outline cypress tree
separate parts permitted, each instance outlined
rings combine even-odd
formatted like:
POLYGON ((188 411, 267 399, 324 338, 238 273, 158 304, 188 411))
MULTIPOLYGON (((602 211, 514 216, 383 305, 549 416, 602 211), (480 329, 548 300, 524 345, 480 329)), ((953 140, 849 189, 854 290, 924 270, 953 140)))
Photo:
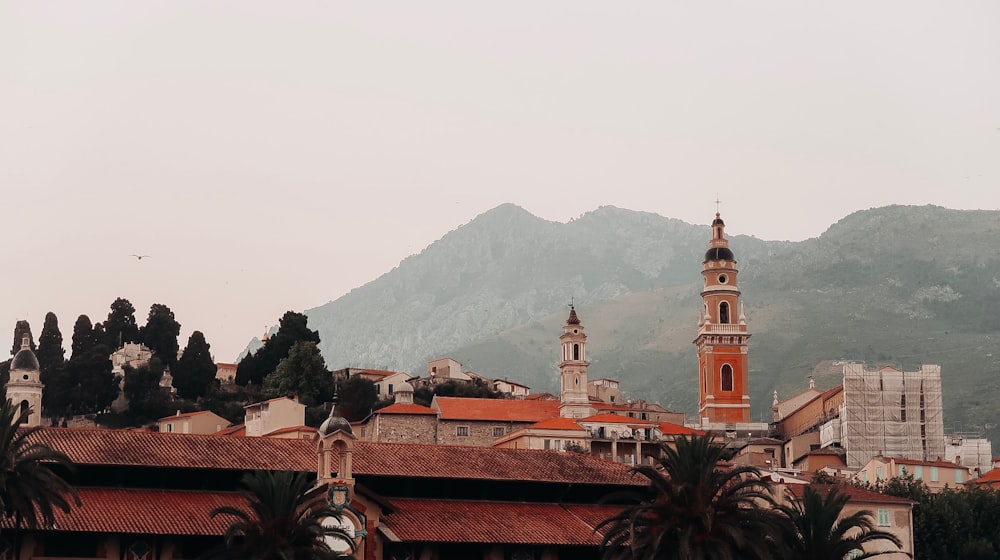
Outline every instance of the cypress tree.
POLYGON ((43 328, 40 335, 36 355, 40 366, 42 383, 45 383, 48 375, 65 362, 65 351, 63 347, 63 338, 59 329, 57 316, 52 312, 48 312, 45 317, 43 328))
POLYGON ((14 338, 11 353, 11 355, 15 355, 20 350, 22 345, 23 335, 27 334, 29 338, 29 345, 31 350, 35 351, 36 347, 30 326, 27 320, 20 320, 16 322, 14 333, 14 338))
POLYGON ((92 348, 95 344, 95 339, 94 328, 91 321, 87 315, 80 315, 74 325, 74 329, 72 337, 71 358, 75 358, 84 354, 92 348))

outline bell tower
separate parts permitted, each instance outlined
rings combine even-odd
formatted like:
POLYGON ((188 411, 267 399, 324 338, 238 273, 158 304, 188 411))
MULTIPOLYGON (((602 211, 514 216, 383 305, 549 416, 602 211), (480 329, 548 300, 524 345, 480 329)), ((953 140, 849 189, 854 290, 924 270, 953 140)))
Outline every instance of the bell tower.
POLYGON ((11 362, 9 380, 5 387, 7 398, 14 404, 20 407, 20 416, 19 423, 31 426, 41 426, 41 408, 42 394, 44 385, 40 382, 40 366, 34 353, 30 348, 30 341, 29 336, 26 332, 23 336, 21 348, 15 355, 11 362))
POLYGON ((589 362, 586 361, 586 334, 572 304, 570 314, 563 328, 563 333, 560 337, 562 350, 562 358, 560 364, 560 416, 567 418, 584 418, 593 414, 588 394, 588 368, 589 362))
POLYGON ((748 341, 750 337, 738 287, 736 261, 725 237, 725 224, 717 212, 712 225, 712 237, 703 262, 703 308, 700 313, 697 336, 693 342, 697 346, 699 374, 699 415, 702 424, 733 423, 749 423, 751 419, 748 380, 748 341))

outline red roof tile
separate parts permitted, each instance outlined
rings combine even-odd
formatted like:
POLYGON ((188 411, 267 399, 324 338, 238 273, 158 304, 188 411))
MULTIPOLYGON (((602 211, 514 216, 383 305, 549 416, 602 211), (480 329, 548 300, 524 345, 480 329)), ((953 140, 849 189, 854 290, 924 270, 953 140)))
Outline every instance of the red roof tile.
MULTIPOLYGON (((222 535, 233 519, 226 516, 211 518, 210 513, 215 508, 224 506, 246 508, 248 503, 240 494, 233 492, 221 492, 104 488, 78 488, 82 506, 78 508, 74 507, 68 515, 57 509, 55 517, 55 528, 60 531, 162 535, 222 535)), ((5 518, 1 524, 5 529, 11 526, 11 521, 5 518)))
POLYGON ((245 424, 240 424, 219 431, 211 435, 221 436, 242 437, 246 436, 246 428, 245 424))
POLYGON ((316 428, 311 427, 303 425, 295 426, 280 428, 271 431, 263 435, 263 437, 273 436, 278 435, 295 432, 310 432, 314 434, 316 433, 316 428))
MULTIPOLYGON (((815 490, 825 496, 831 489, 835 488, 841 492, 848 495, 851 502, 871 504, 871 503, 898 504, 913 504, 914 502, 905 498, 898 497, 869 490, 848 484, 844 484, 832 485, 827 484, 823 485, 809 485, 815 490)), ((804 492, 805 485, 797 484, 790 484, 785 487, 789 492, 797 498, 801 498, 804 492)))
MULTIPOLYGON (((312 440, 223 436, 111 430, 83 430, 63 428, 44 428, 32 436, 31 441, 41 441, 66 454, 74 463, 85 465, 117 465, 199 469, 316 471, 316 442, 312 440)), ((353 459, 354 475, 454 479, 534 481, 564 483, 636 485, 642 482, 632 476, 628 466, 607 461, 589 455, 531 450, 357 441, 353 459)))
POLYGON ((188 418, 205 414, 215 414, 210 411, 196 411, 194 412, 184 413, 161 418, 157 421, 160 422, 178 419, 184 418, 188 418))
POLYGON ((559 400, 555 396, 551 394, 546 392, 547 393, 538 393, 526 395, 523 400, 559 400))
POLYGON ((363 369, 356 372, 355 371, 355 375, 367 375, 379 377, 387 377, 401 372, 386 370, 367 369, 363 369))
POLYGON ((700 430, 669 422, 659 422, 657 425, 663 435, 705 435, 705 431, 700 430))
POLYGON ((1000 469, 993 469, 976 479, 969 482, 975 484, 984 484, 989 483, 1000 482, 1000 469))
POLYGON ((592 416, 580 419, 579 422, 617 423, 623 424, 649 426, 653 426, 657 423, 649 420, 643 420, 620 415, 606 413, 592 416))
POLYGON ((393 511, 382 517, 382 521, 399 541, 410 542, 486 543, 572 545, 599 545, 602 536, 594 531, 596 524, 621 510, 612 506, 572 506, 547 503, 525 503, 412 499, 392 499, 393 511))
POLYGON ((893 461, 898 465, 930 466, 934 467, 957 468, 963 468, 953 462, 947 461, 925 461, 902 458, 888 457, 876 457, 875 459, 884 461, 885 462, 893 461))
POLYGON ((377 414, 411 414, 436 415, 437 411, 431 408, 416 404, 396 403, 374 411, 377 414))
POLYGON ((534 423, 559 416, 559 401, 535 400, 485 399, 477 398, 447 397, 435 397, 434 402, 441 411, 441 420, 470 420, 528 422, 534 423))
POLYGON ((528 428, 563 430, 571 430, 584 431, 584 428, 577 423, 575 418, 557 418, 547 419, 532 425, 528 428))

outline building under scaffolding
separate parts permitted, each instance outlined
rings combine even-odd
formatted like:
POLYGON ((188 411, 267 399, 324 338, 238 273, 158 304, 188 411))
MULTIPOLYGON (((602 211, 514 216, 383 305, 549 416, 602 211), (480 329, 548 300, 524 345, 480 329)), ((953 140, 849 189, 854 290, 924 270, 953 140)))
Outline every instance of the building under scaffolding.
POLYGON ((844 364, 843 387, 844 398, 839 417, 839 430, 834 426, 825 426, 828 432, 840 431, 840 442, 846 453, 846 463, 849 468, 859 468, 877 455, 925 461, 937 460, 945 457, 945 446, 940 365, 922 365, 919 371, 906 372, 890 367, 867 371, 863 364, 844 364))

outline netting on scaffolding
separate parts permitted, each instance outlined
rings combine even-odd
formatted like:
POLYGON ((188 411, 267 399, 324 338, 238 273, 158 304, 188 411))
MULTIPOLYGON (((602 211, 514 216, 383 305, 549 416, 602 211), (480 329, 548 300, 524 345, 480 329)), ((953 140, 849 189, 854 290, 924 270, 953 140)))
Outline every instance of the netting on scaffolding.
POLYGON ((869 371, 861 364, 846 364, 844 371, 844 402, 841 415, 843 434, 843 445, 846 450, 848 467, 861 467, 877 455, 918 460, 935 460, 945 456, 940 366, 924 365, 919 371, 905 372, 889 367, 869 371))

